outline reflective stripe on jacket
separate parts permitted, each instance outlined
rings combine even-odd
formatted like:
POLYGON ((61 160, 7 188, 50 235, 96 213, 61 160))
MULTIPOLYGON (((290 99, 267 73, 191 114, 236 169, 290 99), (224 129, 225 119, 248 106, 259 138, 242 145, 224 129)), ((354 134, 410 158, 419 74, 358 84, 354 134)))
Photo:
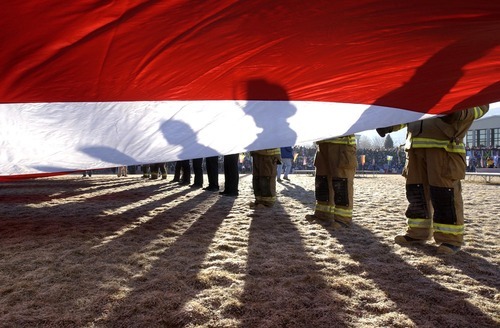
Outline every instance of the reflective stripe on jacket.
POLYGON ((488 110, 490 106, 477 106, 472 108, 453 113, 443 117, 438 117, 412 122, 407 124, 408 131, 406 149, 415 148, 442 148, 448 152, 465 154, 465 148, 463 140, 467 132, 474 120, 483 116, 488 110))
POLYGON ((316 142, 317 144, 324 143, 343 144, 345 145, 356 146, 356 139, 354 135, 349 135, 347 136, 341 137, 337 137, 329 139, 321 140, 316 142))
POLYGON ((273 149, 268 149, 252 151, 251 154, 255 154, 267 156, 276 156, 280 157, 281 156, 281 152, 280 148, 271 148, 273 149))

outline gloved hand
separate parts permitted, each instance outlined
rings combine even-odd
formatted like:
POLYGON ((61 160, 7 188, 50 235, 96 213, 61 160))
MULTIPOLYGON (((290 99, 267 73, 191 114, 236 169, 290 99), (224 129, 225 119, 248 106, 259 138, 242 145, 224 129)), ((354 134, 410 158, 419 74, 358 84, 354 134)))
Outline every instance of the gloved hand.
POLYGON ((377 128, 376 131, 382 138, 386 136, 386 134, 393 132, 393 127, 385 127, 381 128, 377 128))

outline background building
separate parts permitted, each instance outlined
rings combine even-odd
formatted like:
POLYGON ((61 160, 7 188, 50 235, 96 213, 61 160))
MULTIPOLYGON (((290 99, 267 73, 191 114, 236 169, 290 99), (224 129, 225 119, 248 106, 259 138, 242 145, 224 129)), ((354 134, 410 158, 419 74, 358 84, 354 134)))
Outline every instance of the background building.
POLYGON ((500 149, 500 115, 496 115, 494 116, 486 117, 478 120, 473 123, 470 128, 467 134, 465 143, 468 148, 476 148, 480 147, 493 148, 500 149))
POLYGON ((500 115, 493 115, 475 121, 471 126, 466 136, 465 144, 467 149, 467 161, 468 171, 474 171, 478 168, 492 167, 496 168, 500 168, 500 115))

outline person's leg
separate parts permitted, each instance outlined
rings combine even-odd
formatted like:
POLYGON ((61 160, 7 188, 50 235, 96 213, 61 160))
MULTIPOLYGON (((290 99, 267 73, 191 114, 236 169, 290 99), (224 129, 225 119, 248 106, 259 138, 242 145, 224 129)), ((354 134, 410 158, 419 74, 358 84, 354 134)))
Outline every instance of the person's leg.
POLYGON ((181 177, 180 184, 184 185, 188 185, 190 183, 191 173, 190 161, 188 160, 182 160, 181 163, 182 173, 181 177))
POLYGON ((283 161, 284 169, 284 178, 285 180, 289 180, 289 175, 291 172, 292 159, 290 158, 283 158, 282 161, 283 161))
POLYGON ((142 178, 149 178, 150 176, 149 171, 150 167, 151 166, 147 164, 143 164, 142 166, 141 164, 141 168, 142 174, 143 172, 142 178))
POLYGON ((332 164, 331 170, 332 174, 332 184, 334 193, 333 200, 335 207, 334 211, 335 217, 335 221, 339 222, 345 225, 349 225, 352 221, 353 212, 354 186, 354 178, 357 165, 356 153, 356 149, 352 146, 336 144, 332 146, 333 153, 329 154, 331 155, 329 162, 332 164))
POLYGON ((461 154, 449 153, 441 149, 429 149, 428 163, 429 171, 430 197, 434 211, 433 220, 434 238, 437 244, 444 245, 445 248, 440 247, 440 251, 452 253, 456 252, 463 243, 464 223, 464 215, 461 182, 459 181, 465 177, 465 162, 461 154))
POLYGON ((161 178, 162 180, 167 179, 167 168, 166 163, 159 163, 159 167, 161 174, 161 178))
POLYGON ((406 178, 406 197, 408 202, 408 206, 405 215, 407 219, 407 230, 405 235, 399 235, 395 237, 395 242, 401 245, 416 243, 422 243, 429 239, 432 231, 432 222, 431 218, 433 209, 430 201, 428 177, 427 174, 426 149, 409 149, 407 153, 407 158, 403 174, 406 178))
POLYGON ((276 169, 277 157, 270 155, 257 155, 253 157, 258 168, 254 176, 254 181, 256 179, 259 190, 258 194, 255 192, 255 204, 262 204, 266 206, 273 206, 276 201, 276 169))
POLYGON ((176 161, 174 171, 174 176, 171 182, 180 182, 180 180, 181 170, 182 166, 180 161, 176 161))
POLYGON ((255 203, 257 203, 260 198, 262 193, 261 186, 261 174, 262 156, 258 154, 252 154, 252 186, 254 194, 255 199, 255 203))
POLYGON ((192 159, 192 163, 194 175, 194 183, 190 186, 192 187, 201 188, 203 184, 203 167, 202 169, 203 158, 192 159))
POLYGON ((277 181, 281 181, 281 176, 282 172, 283 164, 277 164, 277 181))
POLYGON ((239 175, 238 164, 239 154, 233 154, 229 155, 224 155, 224 168, 225 184, 224 191, 221 193, 234 196, 238 195, 239 175))
POLYGON ((204 189, 212 191, 217 191, 219 190, 219 186, 218 177, 219 176, 218 169, 218 164, 219 160, 218 156, 211 156, 213 157, 208 157, 205 159, 206 163, 207 175, 209 184, 207 188, 204 189))
POLYGON ((316 202, 314 214, 314 217, 326 221, 334 221, 334 210, 335 208, 333 200, 333 193, 332 178, 328 161, 330 157, 330 143, 320 143, 314 160, 314 164, 316 168, 315 185, 315 194, 316 202))
POLYGON ((155 180, 158 179, 159 165, 158 163, 155 163, 150 165, 151 172, 151 176, 150 178, 151 180, 155 180))

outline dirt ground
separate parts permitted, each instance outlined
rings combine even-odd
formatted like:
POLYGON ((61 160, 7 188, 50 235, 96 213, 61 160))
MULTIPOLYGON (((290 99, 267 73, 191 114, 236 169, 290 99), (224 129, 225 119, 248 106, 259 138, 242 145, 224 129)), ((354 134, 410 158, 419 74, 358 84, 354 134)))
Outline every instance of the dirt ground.
POLYGON ((404 231, 406 202, 403 177, 395 175, 364 175, 355 179, 355 208, 352 228, 331 230, 303 219, 314 209, 314 177, 307 175, 291 175, 291 181, 278 184, 278 204, 273 209, 252 209, 247 205, 253 198, 250 175, 240 177, 240 197, 234 198, 221 196, 217 193, 175 185, 164 180, 142 180, 138 174, 119 178, 112 175, 95 175, 89 179, 78 175, 0 183, 0 327, 500 327, 500 285, 499 198, 500 184, 468 179, 462 183, 466 217, 466 244, 458 254, 451 256, 437 256, 435 243, 406 248, 393 244, 394 235, 404 231))

